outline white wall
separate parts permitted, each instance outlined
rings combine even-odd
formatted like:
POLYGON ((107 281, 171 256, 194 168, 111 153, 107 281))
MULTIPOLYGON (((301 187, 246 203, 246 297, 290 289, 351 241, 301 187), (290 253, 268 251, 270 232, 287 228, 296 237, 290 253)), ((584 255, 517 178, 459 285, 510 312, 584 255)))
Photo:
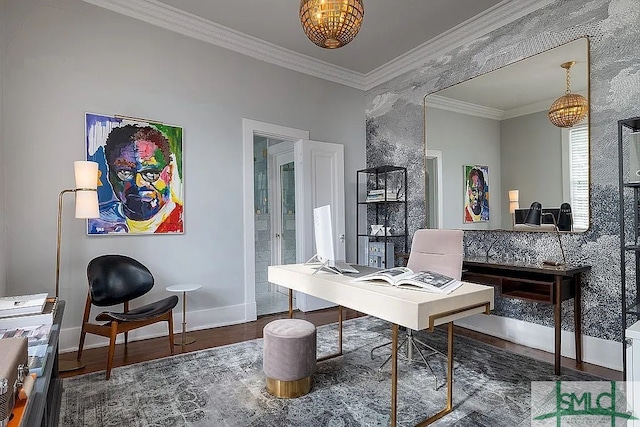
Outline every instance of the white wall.
POLYGON ((4 41, 7 47, 4 57, 5 108, 5 151, 6 201, 8 260, 7 278, 9 294, 54 290, 57 195, 63 189, 73 186, 72 161, 82 158, 84 111, 150 118, 184 127, 185 235, 86 237, 84 221, 72 218, 72 196, 65 200, 61 281, 61 297, 67 301, 62 348, 75 346, 80 322, 86 294, 86 263, 96 255, 119 252, 137 258, 151 269, 158 283, 145 302, 166 295, 165 285, 177 283, 200 283, 205 287, 189 298, 190 325, 203 326, 244 322, 242 151, 242 117, 310 131, 311 139, 345 144, 348 257, 355 260, 355 171, 365 166, 365 101, 363 92, 274 66, 138 21, 77 0, 3 0, 4 41))
POLYGON ((437 150, 442 151, 443 214, 443 229, 470 229, 477 230, 498 228, 501 224, 500 211, 502 196, 499 191, 493 191, 501 188, 500 158, 500 125, 499 121, 477 117, 450 111, 429 107, 426 114, 427 139, 426 144, 427 150, 437 150), (490 221, 486 223, 464 224, 464 187, 465 189, 463 165, 485 165, 489 167, 489 195, 490 221), (464 126, 459 125, 464 121, 464 126))

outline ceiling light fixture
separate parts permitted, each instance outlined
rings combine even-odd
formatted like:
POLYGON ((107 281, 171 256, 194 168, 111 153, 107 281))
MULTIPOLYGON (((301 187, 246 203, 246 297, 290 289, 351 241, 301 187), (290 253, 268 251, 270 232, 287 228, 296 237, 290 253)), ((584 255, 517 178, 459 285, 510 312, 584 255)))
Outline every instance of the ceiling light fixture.
POLYGON ((564 95, 553 102, 548 112, 549 119, 555 126, 564 128, 573 126, 585 118, 589 108, 587 99, 581 95, 572 93, 570 89, 570 69, 577 62, 573 61, 562 63, 560 66, 566 70, 566 91, 564 95))
POLYGON ((299 16, 304 32, 313 43, 323 48, 332 49, 341 47, 352 41, 360 30, 364 15, 364 9, 362 0, 300 0, 299 16))

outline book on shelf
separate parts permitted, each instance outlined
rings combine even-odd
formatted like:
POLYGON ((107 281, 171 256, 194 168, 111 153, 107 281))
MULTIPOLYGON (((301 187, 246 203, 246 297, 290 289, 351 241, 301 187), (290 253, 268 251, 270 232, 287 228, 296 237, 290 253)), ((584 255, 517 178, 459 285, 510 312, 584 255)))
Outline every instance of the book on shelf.
POLYGON ((353 278, 353 282, 382 280, 392 285, 400 288, 417 290, 447 294, 458 288, 463 283, 453 278, 431 271, 423 271, 415 272, 406 267, 394 267, 394 268, 377 271, 364 276, 353 278))
POLYGON ((403 195, 399 191, 389 190, 379 189, 381 190, 369 190, 367 193, 366 202, 391 201, 399 201, 403 200, 403 195))
POLYGON ((29 326, 35 326, 43 324, 52 324, 55 316, 58 304, 58 298, 47 298, 44 308, 41 312, 37 313, 17 315, 4 317, 0 317, 0 329, 12 329, 29 326))
POLYGON ((371 190, 367 193, 366 202, 381 201, 385 200, 390 201, 398 201, 398 192, 389 190, 385 192, 385 190, 371 190))
POLYGON ((28 349, 28 361, 27 363, 30 373, 35 373, 38 377, 42 375, 47 361, 47 345, 29 346, 28 349))
POLYGON ((0 297, 0 317, 15 316, 13 315, 28 314, 41 313, 44 308, 48 294, 46 293, 41 293, 39 294, 35 294, 15 296, 10 296, 0 297))
POLYGON ((0 329, 0 339, 5 338, 27 338, 28 342, 28 346, 46 345, 48 342, 52 326, 51 324, 42 324, 40 325, 19 327, 17 328, 0 329))

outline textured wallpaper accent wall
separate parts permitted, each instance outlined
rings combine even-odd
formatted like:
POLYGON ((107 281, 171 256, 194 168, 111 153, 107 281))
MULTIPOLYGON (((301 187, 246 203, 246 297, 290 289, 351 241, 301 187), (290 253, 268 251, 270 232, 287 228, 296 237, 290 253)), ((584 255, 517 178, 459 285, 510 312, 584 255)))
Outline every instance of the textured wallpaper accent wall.
MULTIPOLYGON (((591 130, 591 226, 589 232, 562 236, 569 262, 591 264, 592 271, 585 276, 583 288, 583 334, 610 340, 621 340, 620 264, 618 214, 617 120, 640 115, 640 2, 636 0, 560 0, 426 63, 420 67, 367 92, 367 167, 389 164, 404 166, 408 168, 409 234, 425 225, 423 111, 423 99, 425 95, 584 36, 590 38, 591 130)), ((487 248, 492 244, 491 253, 515 260, 539 261, 559 250, 553 233, 482 231, 465 231, 465 249, 468 255, 484 255, 487 248)), ((553 307, 521 301, 496 298, 495 314, 549 326, 553 324, 553 307)), ((572 300, 563 303, 563 329, 573 331, 572 300)), ((629 300, 636 295, 630 292, 629 300)))

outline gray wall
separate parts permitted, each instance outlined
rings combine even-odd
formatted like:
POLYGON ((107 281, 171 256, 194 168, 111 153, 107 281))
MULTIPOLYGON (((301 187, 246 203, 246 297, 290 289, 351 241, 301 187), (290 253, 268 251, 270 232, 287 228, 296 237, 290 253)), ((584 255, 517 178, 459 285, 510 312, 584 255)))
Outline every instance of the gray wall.
MULTIPOLYGON (((567 235, 564 240, 569 261, 589 264, 593 267, 583 286, 583 334, 610 340, 620 340, 622 335, 618 211, 617 120, 640 115, 640 33, 637 28, 640 17, 640 3, 636 0, 560 0, 429 61, 416 69, 379 86, 367 92, 367 162, 369 167, 390 162, 408 167, 410 184, 410 233, 424 225, 424 158, 419 154, 423 152, 423 97, 428 94, 583 36, 590 38, 591 130, 591 227, 587 233, 567 235)), ((495 241, 493 252, 515 260, 542 261, 546 254, 557 252, 557 243, 551 233, 467 231, 464 236, 468 254, 484 255, 484 247, 495 241)), ((550 306, 497 298, 495 314, 552 327, 554 317, 550 306)), ((572 300, 563 304, 563 329, 572 331, 572 300)), ((629 292, 630 300, 636 292, 629 292)))
POLYGON ((500 121, 448 111, 435 108, 427 108, 426 125, 429 130, 427 137, 427 150, 442 150, 443 222, 443 229, 472 229, 476 230, 498 228, 501 223, 501 212, 500 207, 503 196, 499 190, 501 185, 500 121), (464 224, 465 182, 463 166, 473 164, 488 166, 489 176, 489 199, 490 221, 485 223, 464 224))
POLYGON ((533 201, 538 201, 546 208, 558 207, 563 203, 562 170, 562 130, 551 124, 545 111, 500 121, 502 169, 502 194, 504 198, 502 205, 503 218, 509 219, 501 225, 507 229, 511 228, 511 221, 509 213, 509 203, 507 193, 508 189, 519 189, 519 196, 520 208, 528 208, 533 201))
POLYGON ((429 107, 426 114, 427 138, 426 143, 427 149, 443 151, 443 228, 478 230, 501 228, 507 230, 512 229, 512 217, 509 211, 508 189, 520 190, 520 208, 527 208, 534 200, 542 203, 543 207, 558 207, 563 203, 562 156, 562 130, 551 124, 545 111, 525 115, 500 121, 429 107), (464 198, 464 179, 461 165, 478 164, 489 166, 490 199, 490 221, 486 223, 464 224, 462 217, 464 198))
MULTIPOLYGON (((210 310, 200 325, 242 322, 244 318, 228 317, 225 310, 244 305, 242 118, 247 118, 310 131, 311 139, 345 144, 347 236, 355 236, 355 171, 365 165, 365 100, 363 92, 275 66, 120 15, 78 0, 3 0, 4 80, 4 122, 5 153, 3 167, 8 193, 2 210, 7 216, 8 269, 6 274, 9 294, 54 290, 57 197, 60 190, 73 186, 72 161, 83 158, 83 124, 85 111, 150 118, 184 127, 185 235, 86 237, 84 221, 72 218, 73 198, 65 199, 61 282, 63 299, 67 300, 64 329, 80 325, 87 287, 85 271, 88 260, 103 253, 121 253, 135 257, 148 266, 156 278, 156 286, 144 301, 166 295, 165 285, 180 283, 200 283, 204 287, 190 298, 189 311, 210 310)), ((68 331, 62 346, 75 345, 78 330, 68 331)), ((348 256, 355 260, 355 239, 348 240, 348 256)))

